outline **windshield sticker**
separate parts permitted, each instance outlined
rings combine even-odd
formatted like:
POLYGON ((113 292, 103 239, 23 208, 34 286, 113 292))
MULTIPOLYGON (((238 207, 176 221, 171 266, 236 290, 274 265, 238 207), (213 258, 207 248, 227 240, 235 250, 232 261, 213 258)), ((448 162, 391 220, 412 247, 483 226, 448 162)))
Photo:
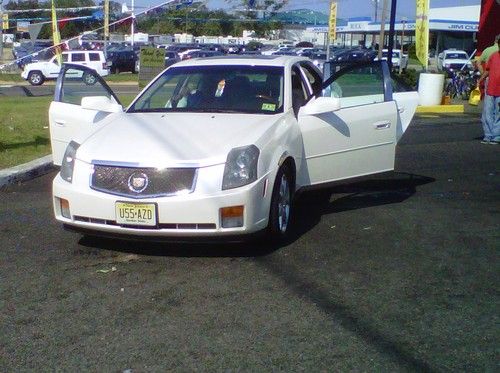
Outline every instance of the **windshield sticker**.
POLYGON ((276 105, 277 104, 267 103, 263 103, 262 106, 262 110, 271 111, 275 111, 276 105))
POLYGON ((218 84, 217 89, 215 93, 215 97, 221 97, 224 91, 225 84, 225 80, 223 78, 218 84))

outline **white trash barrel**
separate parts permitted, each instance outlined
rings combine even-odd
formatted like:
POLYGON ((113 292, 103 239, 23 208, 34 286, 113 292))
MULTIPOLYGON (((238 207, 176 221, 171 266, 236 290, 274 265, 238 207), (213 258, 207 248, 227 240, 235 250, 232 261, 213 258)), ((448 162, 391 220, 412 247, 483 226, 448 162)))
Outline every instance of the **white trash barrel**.
POLYGON ((418 91, 419 95, 419 106, 428 106, 439 105, 441 104, 444 84, 444 74, 421 73, 419 77, 418 91))

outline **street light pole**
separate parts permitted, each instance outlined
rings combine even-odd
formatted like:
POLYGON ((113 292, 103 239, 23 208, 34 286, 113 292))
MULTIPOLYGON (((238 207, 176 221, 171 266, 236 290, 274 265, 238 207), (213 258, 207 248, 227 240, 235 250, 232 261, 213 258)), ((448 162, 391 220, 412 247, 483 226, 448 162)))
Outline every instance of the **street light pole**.
MULTIPOLYGON (((395 20, 396 14, 397 0, 392 0, 391 6, 390 23, 389 37, 388 50, 388 64, 390 69, 392 70, 392 54, 394 46, 395 30, 395 20)), ((402 57, 401 55, 400 64, 401 64, 402 57)))

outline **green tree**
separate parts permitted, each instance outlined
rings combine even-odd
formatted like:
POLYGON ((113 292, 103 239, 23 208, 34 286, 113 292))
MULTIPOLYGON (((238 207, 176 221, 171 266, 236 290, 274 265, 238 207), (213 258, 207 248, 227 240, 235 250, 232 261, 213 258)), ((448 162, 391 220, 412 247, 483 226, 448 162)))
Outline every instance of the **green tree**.
POLYGON ((202 34, 209 36, 216 36, 221 35, 222 29, 218 21, 210 21, 210 20, 204 24, 202 34))

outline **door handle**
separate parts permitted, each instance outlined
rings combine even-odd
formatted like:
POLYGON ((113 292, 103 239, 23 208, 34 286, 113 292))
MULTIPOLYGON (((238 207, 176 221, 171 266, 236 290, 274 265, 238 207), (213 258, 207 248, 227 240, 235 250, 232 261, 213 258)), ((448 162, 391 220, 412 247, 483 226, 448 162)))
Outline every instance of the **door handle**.
POLYGON ((377 130, 390 128, 391 124, 390 122, 376 122, 378 123, 374 123, 373 125, 377 130))
POLYGON ((401 114, 405 112, 405 107, 402 107, 398 109, 398 112, 401 114))
POLYGON ((62 127, 66 126, 66 121, 64 120, 56 120, 54 121, 56 125, 62 127))

